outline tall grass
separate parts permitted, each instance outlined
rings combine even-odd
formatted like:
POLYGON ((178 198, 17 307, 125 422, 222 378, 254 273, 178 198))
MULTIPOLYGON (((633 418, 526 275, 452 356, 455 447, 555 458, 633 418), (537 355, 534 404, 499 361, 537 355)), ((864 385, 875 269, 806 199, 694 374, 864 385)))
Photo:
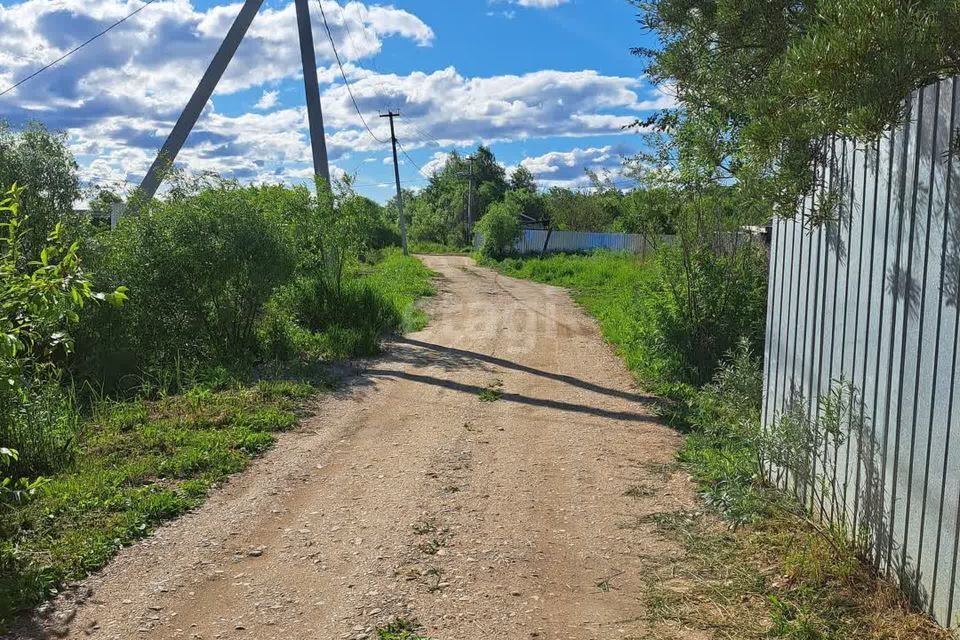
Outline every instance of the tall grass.
POLYGON ((353 268, 339 286, 321 275, 304 276, 279 290, 268 305, 260 326, 260 336, 267 354, 281 360, 295 357, 337 359, 375 355, 379 350, 381 337, 393 332, 417 330, 426 323, 426 315, 415 304, 418 297, 432 295, 431 273, 418 259, 404 256, 397 249, 388 249, 372 267, 360 265, 353 268))
POLYGON ((65 468, 73 461, 75 452, 73 446, 81 431, 81 420, 74 397, 70 390, 61 386, 58 379, 38 378, 31 382, 23 394, 6 390, 0 392, 0 444, 18 452, 18 457, 7 464, 4 471, 12 478, 31 478, 55 473, 65 468))

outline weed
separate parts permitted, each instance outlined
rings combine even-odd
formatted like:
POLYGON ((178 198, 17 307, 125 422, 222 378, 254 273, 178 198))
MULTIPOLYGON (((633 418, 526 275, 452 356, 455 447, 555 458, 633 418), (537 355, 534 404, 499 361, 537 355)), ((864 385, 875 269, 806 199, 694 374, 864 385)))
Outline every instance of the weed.
POLYGON ((419 634, 420 625, 415 621, 407 619, 400 618, 385 626, 378 628, 376 632, 378 640, 431 640, 419 634))
POLYGON ((429 555, 434 555, 438 553, 438 551, 446 546, 446 541, 441 538, 434 538, 418 545, 418 549, 423 553, 429 555))
POLYGON ((478 396, 481 402, 493 402, 499 400, 503 395, 503 383, 501 379, 496 379, 479 392, 478 396))
POLYGON ((438 527, 435 521, 431 519, 427 519, 418 522, 413 525, 413 532, 419 536, 426 535, 437 531, 438 527))
POLYGON ((428 592, 435 593, 442 589, 442 570, 438 567, 430 567, 424 574, 424 576, 432 579, 427 588, 428 592))

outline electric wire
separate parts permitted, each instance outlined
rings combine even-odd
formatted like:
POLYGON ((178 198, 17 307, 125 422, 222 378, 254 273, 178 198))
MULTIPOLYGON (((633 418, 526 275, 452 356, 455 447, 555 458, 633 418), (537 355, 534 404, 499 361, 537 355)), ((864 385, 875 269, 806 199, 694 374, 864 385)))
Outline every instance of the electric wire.
MULTIPOLYGON (((335 5, 337 8, 346 31, 349 43, 353 46, 355 51, 359 51, 354 38, 354 33, 347 19, 345 8, 340 4, 339 0, 335 0, 335 5)), ((374 53, 370 61, 377 75, 376 81, 380 90, 381 108, 384 103, 383 98, 387 94, 384 83, 379 78, 382 74, 377 63, 378 59, 379 53, 374 53)), ((380 110, 385 111, 391 110, 395 111, 399 110, 394 108, 387 102, 387 108, 380 110)), ((363 23, 364 35, 366 36, 367 25, 363 23)), ((376 38, 376 32, 374 34, 376 38)))
POLYGON ((425 173, 422 169, 412 158, 407 152, 402 145, 398 139, 397 144, 403 154, 408 161, 416 168, 420 175, 430 181, 431 177, 425 173))
POLYGON ((388 142, 376 136, 368 124, 359 107, 350 83, 346 76, 340 56, 325 14, 321 0, 317 0, 317 4, 320 10, 323 23, 334 53, 336 61, 355 110, 368 133, 376 142, 383 144, 388 142))
POLYGON ((428 141, 434 143, 438 148, 442 148, 445 146, 426 131, 422 129, 411 123, 408 124, 418 133, 421 138, 423 142, 427 143, 428 141))
POLYGON ((157 0, 146 0, 143 5, 124 17, 118 20, 87 40, 53 61, 45 65, 9 87, 0 92, 0 97, 5 95, 54 66, 61 62, 136 15, 157 0))

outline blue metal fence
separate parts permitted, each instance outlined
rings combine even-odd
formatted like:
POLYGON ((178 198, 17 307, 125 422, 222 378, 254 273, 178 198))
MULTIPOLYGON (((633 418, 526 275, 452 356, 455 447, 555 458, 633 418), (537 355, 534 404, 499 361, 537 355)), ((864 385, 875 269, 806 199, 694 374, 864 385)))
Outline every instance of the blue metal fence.
MULTIPOLYGON (((568 231, 553 231, 549 236, 549 241, 546 248, 547 252, 563 252, 568 253, 587 252, 600 249, 646 255, 651 254, 656 246, 645 236, 638 234, 568 231)), ((544 244, 547 240, 548 231, 542 230, 525 229, 521 238, 517 244, 517 252, 522 255, 539 254, 544 248, 544 244)), ((479 248, 483 237, 477 233, 474 240, 475 248, 479 248)), ((660 241, 669 241, 670 237, 663 237, 660 241)))

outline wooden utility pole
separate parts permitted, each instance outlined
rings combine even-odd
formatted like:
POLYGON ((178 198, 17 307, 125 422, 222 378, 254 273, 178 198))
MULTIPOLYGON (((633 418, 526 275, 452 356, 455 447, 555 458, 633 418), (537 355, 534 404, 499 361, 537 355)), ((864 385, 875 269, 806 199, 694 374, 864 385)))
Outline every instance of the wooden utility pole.
POLYGON ((380 118, 389 118, 395 176, 400 229, 403 254, 408 256, 408 251, 406 229, 403 204, 403 198, 400 179, 399 167, 397 151, 397 139, 395 134, 394 121, 394 117, 400 117, 400 113, 389 111, 385 114, 381 114, 380 118))
POLYGON ((473 157, 467 159, 468 167, 468 172, 458 174, 459 176, 468 178, 467 211, 467 216, 466 233, 468 243, 472 242, 473 220, 473 190, 474 180, 473 157))
POLYGON ((327 190, 332 189, 324 130, 316 63, 316 56, 312 32, 312 25, 309 11, 308 0, 295 0, 301 58, 309 126, 314 173, 325 181, 327 190))

